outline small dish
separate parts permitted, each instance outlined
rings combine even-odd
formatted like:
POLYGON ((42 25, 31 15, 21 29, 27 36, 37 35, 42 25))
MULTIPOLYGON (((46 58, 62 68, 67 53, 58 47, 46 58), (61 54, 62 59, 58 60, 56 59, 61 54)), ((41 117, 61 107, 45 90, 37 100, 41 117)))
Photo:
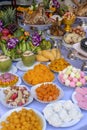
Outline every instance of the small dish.
MULTIPOLYGON (((16 74, 12 74, 18 77, 18 81, 13 85, 20 85, 22 81, 21 82, 21 78, 16 74)), ((0 89, 2 89, 6 87, 9 87, 9 85, 5 85, 7 86, 0 86, 0 89)))
POLYGON ((63 128, 67 127, 70 127, 76 124, 80 121, 83 116, 83 113, 82 115, 81 111, 77 105, 73 103, 69 100, 62 100, 55 102, 47 105, 43 110, 44 115, 49 124, 55 127, 62 127, 60 128, 65 127, 63 128))
POLYGON ((73 47, 77 52, 81 54, 87 58, 87 53, 80 48, 80 43, 77 43, 73 45, 73 47))
POLYGON ((24 65, 22 61, 18 61, 20 62, 17 62, 16 66, 19 70, 23 71, 27 71, 31 69, 33 69, 34 66, 38 64, 39 64, 39 62, 35 62, 33 65, 28 67, 24 65))
POLYGON ((87 88, 85 87, 81 87, 83 88, 79 88, 74 91, 72 95, 72 101, 80 107, 81 109, 86 110, 87 110, 87 88))
MULTIPOLYGON (((16 108, 11 110, 6 113, 0 118, 0 124, 1 124, 1 122, 6 121, 7 117, 9 116, 14 112, 18 112, 22 110, 23 109, 29 110, 33 110, 39 117, 41 121, 42 125, 42 130, 46 130, 46 122, 44 117, 40 112, 35 109, 26 107, 18 107, 20 108, 16 108)), ((0 130, 2 128, 1 125, 0 125, 0 130)))
MULTIPOLYGON (((38 84, 34 86, 31 88, 31 92, 33 97, 34 98, 38 101, 42 103, 49 103, 54 102, 59 100, 64 96, 64 92, 63 91, 59 86, 54 83, 50 82, 45 82, 41 84, 38 84), (49 84, 55 85, 55 87, 59 90, 59 94, 56 99, 56 100, 49 101, 45 101, 38 99, 37 92, 36 94, 36 89, 40 87, 42 85, 48 85, 46 84, 50 85, 49 84)), ((50 87, 50 86, 49 85, 49 87, 50 87)))
POLYGON ((0 92, 0 101, 5 107, 10 108, 23 107, 29 104, 33 101, 33 98, 29 89, 24 85, 18 85, 13 87, 17 88, 17 90, 13 88, 10 87, 1 89, 0 92), (23 105, 21 104, 17 105, 16 103, 15 105, 15 99, 17 101, 18 96, 15 98, 13 96, 12 95, 16 94, 17 91, 17 95, 18 95, 18 91, 20 90, 20 93, 22 91, 22 98, 20 101, 22 104, 22 99, 25 101, 27 99, 28 99, 27 102, 26 101, 23 105), (11 94, 14 90, 15 91, 8 99, 8 97, 9 91, 11 94), (26 91, 28 95, 29 93, 29 97, 25 98, 26 95, 27 97, 26 93, 26 91), (5 94, 5 92, 7 92, 8 90, 8 94, 5 94), (24 93, 23 92, 24 90, 24 93), (23 95, 24 94, 24 97, 23 95), (12 100, 11 98, 12 97, 12 100))

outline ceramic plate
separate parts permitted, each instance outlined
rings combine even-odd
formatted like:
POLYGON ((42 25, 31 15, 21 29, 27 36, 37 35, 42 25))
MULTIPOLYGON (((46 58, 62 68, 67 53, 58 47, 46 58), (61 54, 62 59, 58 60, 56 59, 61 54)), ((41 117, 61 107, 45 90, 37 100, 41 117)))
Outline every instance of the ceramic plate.
POLYGON ((34 68, 35 65, 39 64, 39 62, 35 62, 33 65, 28 67, 24 65, 22 61, 18 61, 20 62, 17 62, 16 66, 19 70, 23 71, 27 71, 34 68))
POLYGON ((83 51, 80 47, 80 43, 77 43, 73 45, 73 48, 79 53, 86 57, 87 57, 87 52, 83 51))
MULTIPOLYGON (((0 119, 0 123, 3 121, 5 121, 7 117, 11 115, 11 113, 17 111, 17 112, 23 109, 23 108, 27 110, 28 110, 32 109, 40 118, 42 122, 43 125, 42 130, 46 130, 46 122, 44 116, 38 111, 34 109, 26 107, 18 107, 20 108, 16 108, 9 111, 3 115, 0 119)), ((1 124, 0 127, 1 129, 1 124)))
POLYGON ((13 59, 13 61, 20 61, 22 59, 20 58, 15 58, 17 59, 13 59))
MULTIPOLYGON (((4 93, 4 90, 8 90, 8 88, 4 88, 0 90, 0 100, 3 105, 8 108, 15 108, 20 106, 14 106, 13 106, 9 104, 7 104, 5 100, 6 96, 4 93)), ((18 87, 26 87, 28 89, 26 90, 30 92, 30 96, 29 97, 28 102, 27 102, 23 105, 20 107, 23 107, 29 104, 33 101, 33 98, 29 89, 24 85, 18 85, 18 87)))
MULTIPOLYGON (((17 71, 17 69, 13 64, 11 68, 8 72, 11 73, 15 74, 17 71)), ((0 72, 0 74, 3 74, 3 72, 0 72)))
MULTIPOLYGON (((16 74, 13 75, 16 75, 18 78, 18 80, 16 84, 14 85, 20 85, 21 83, 22 82, 20 77, 16 74)), ((4 88, 0 86, 0 89, 2 89, 4 88)), ((7 85, 6 87, 8 87, 7 85)), ((5 86, 4 87, 5 89, 5 86)))
POLYGON ((42 103, 50 103, 56 101, 60 99, 64 96, 64 92, 63 91, 60 87, 55 84, 51 82, 47 82, 39 84, 38 84, 32 87, 31 90, 32 96, 38 101, 42 103), (36 89, 42 85, 43 84, 51 84, 56 85, 56 86, 60 91, 60 95, 58 96, 56 100, 50 101, 44 101, 40 100, 37 98, 36 89))
MULTIPOLYGON (((86 104, 86 108, 84 107, 79 106, 79 104, 77 103, 79 103, 76 99, 75 97, 76 93, 77 92, 73 92, 72 97, 72 101, 78 105, 81 109, 86 110, 87 110, 87 102, 83 103, 86 104)), ((84 96, 85 96, 85 95, 84 94, 84 96)), ((86 96, 87 98, 87 95, 86 96)))
POLYGON ((87 60, 87 57, 84 56, 79 53, 75 53, 77 54, 75 56, 80 59, 83 60, 87 60))
MULTIPOLYGON (((62 110, 66 110, 62 107, 60 111, 57 110, 60 109, 60 105, 64 106, 62 105, 68 101, 66 100, 59 100, 61 101, 57 101, 53 103, 47 105, 43 110, 44 115, 49 124, 55 127, 70 127, 76 124, 80 121, 83 116, 83 114, 82 114, 80 109, 79 108, 76 104, 73 104, 73 106, 72 110, 71 109, 67 111, 66 109, 68 115, 68 111, 69 113, 71 111, 71 114, 73 110, 76 110, 79 116, 80 113, 80 117, 76 118, 78 119, 74 118, 76 119, 72 119, 69 121, 65 121, 67 122, 62 121, 61 119, 60 117, 59 122, 61 120, 62 122, 63 123, 57 126, 57 124, 55 122, 59 121, 57 119, 57 117, 59 117, 59 113, 63 112, 62 111, 62 110), (52 114, 52 120, 51 119, 50 115, 51 117, 51 115, 48 114, 52 114), (55 108, 56 106, 56 110, 55 108), (55 118, 53 117, 55 116, 55 118), (58 116, 57 115, 58 113, 58 116), (53 119, 54 118, 54 121, 53 119)), ((76 114, 75 116, 77 116, 76 114)))

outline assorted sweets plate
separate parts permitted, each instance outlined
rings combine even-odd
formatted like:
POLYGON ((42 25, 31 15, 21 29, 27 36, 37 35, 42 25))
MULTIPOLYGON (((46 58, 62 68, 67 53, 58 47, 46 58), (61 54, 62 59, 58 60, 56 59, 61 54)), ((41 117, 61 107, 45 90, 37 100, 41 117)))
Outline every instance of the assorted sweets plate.
MULTIPOLYGON (((33 119, 34 117, 37 122, 38 125, 39 123, 39 127, 41 123, 42 130, 46 130, 46 122, 44 117, 40 112, 35 109, 26 107, 19 107, 14 109, 13 109, 4 114, 0 119, 0 128, 2 128, 1 124, 3 121, 8 123, 9 124, 11 123, 7 122, 7 119, 9 116, 10 118, 13 113, 20 116, 19 114, 20 112, 20 114, 23 113, 28 113, 28 115, 26 115, 28 117, 29 114, 31 116, 29 116, 31 120, 29 122, 28 120, 28 125, 29 123, 32 127, 32 122, 33 120, 31 115, 33 112, 33 119), (39 117, 39 121, 38 123, 37 117, 39 117)), ((15 119, 14 115, 12 118, 15 120, 15 119)), ((24 120, 25 118, 25 117, 24 115, 24 120)), ((15 125, 14 123, 13 125, 15 125)), ((20 118, 21 118, 22 117, 20 117, 20 118)), ((20 121, 19 120, 19 122, 20 122, 20 121)), ((34 127, 34 126, 33 125, 33 127, 34 127)))
POLYGON ((80 121, 83 116, 83 113, 82 115, 81 111, 77 105, 71 102, 73 101, 69 100, 59 100, 61 101, 57 101, 53 103, 47 105, 43 110, 44 116, 50 125, 54 126, 55 127, 68 127, 72 126, 76 124, 80 121))
POLYGON ((81 109, 87 110, 87 87, 78 88, 80 87, 76 88, 75 92, 73 92, 72 97, 72 101, 78 105, 81 109))
POLYGON ((64 92, 63 91, 59 86, 54 83, 50 82, 44 82, 46 83, 38 84, 36 85, 31 88, 31 92, 33 97, 38 101, 42 103, 49 103, 54 102, 60 99, 64 96, 64 92))
POLYGON ((16 74, 14 74, 6 72, 6 73, 0 75, 0 88, 3 88, 15 85, 20 85, 21 83, 21 78, 16 74))
POLYGON ((33 98, 29 89, 24 85, 15 85, 15 86, 4 88, 0 90, 0 101, 5 107, 10 108, 22 107, 27 105, 31 103, 33 100, 33 98))
POLYGON ((39 62, 35 62, 33 65, 28 67, 24 65, 22 61, 18 61, 20 62, 17 62, 16 66, 19 70, 23 71, 27 71, 31 69, 33 69, 34 66, 38 64, 39 64, 39 62))
POLYGON ((86 85, 87 81, 87 77, 84 72, 79 69, 76 68, 72 66, 68 66, 67 68, 60 72, 59 71, 58 79, 60 82, 62 84, 68 87, 74 88, 77 87, 83 87, 81 86, 86 85))
POLYGON ((79 42, 84 38, 86 37, 86 34, 85 29, 80 26, 76 26, 78 27, 73 27, 71 31, 71 32, 66 33, 63 38, 63 45, 68 48, 73 48, 73 45, 79 42))
MULTIPOLYGON (((17 68, 13 65, 12 65, 10 70, 7 72, 15 74, 17 72, 17 68)), ((1 75, 3 72, 0 72, 1 75)))

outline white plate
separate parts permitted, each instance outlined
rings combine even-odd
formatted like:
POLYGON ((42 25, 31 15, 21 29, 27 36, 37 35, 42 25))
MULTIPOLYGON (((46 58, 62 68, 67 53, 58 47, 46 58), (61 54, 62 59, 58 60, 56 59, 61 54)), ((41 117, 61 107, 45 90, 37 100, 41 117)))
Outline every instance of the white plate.
MULTIPOLYGON (((13 65, 12 65, 10 70, 7 72, 15 74, 17 72, 17 68, 13 65)), ((0 72, 0 74, 3 74, 5 72, 0 72)))
POLYGON ((86 57, 87 57, 87 52, 83 51, 80 47, 80 43, 77 43, 73 45, 73 48, 79 53, 86 57))
POLYGON ((75 56, 80 59, 83 60, 87 60, 87 58, 80 54, 81 53, 76 53, 75 56))
POLYGON ((22 61, 18 61, 20 62, 17 62, 16 66, 19 70, 23 71, 27 71, 34 68, 35 65, 39 64, 39 62, 35 62, 33 65, 28 67, 24 65, 22 61))
MULTIPOLYGON (((11 113, 17 111, 17 112, 21 110, 23 109, 21 108, 27 109, 25 110, 30 110, 31 109, 41 118, 43 126, 42 130, 46 130, 46 122, 44 116, 38 111, 34 109, 26 107, 18 107, 20 108, 13 109, 4 114, 0 119, 0 123, 3 121, 5 121, 7 117, 11 115, 11 113)), ((1 129, 1 124, 0 127, 1 129)))
POLYGON ((86 110, 87 110, 87 109, 79 106, 78 103, 78 102, 75 97, 76 93, 77 92, 73 92, 72 97, 72 101, 78 105, 81 109, 86 110))
MULTIPOLYGON (((80 118, 74 119, 68 122, 63 123, 59 126, 58 127, 70 127, 76 124, 81 120, 81 118, 83 117, 83 114, 81 112, 80 108, 76 104, 74 104, 74 108, 72 108, 77 110, 81 114, 81 117, 80 118)), ((43 113, 44 113, 44 115, 47 121, 50 123, 50 125, 54 126, 54 127, 57 127, 57 126, 54 126, 54 124, 52 122, 50 123, 48 120, 47 114, 45 113, 45 110, 47 110, 48 109, 48 112, 50 110, 50 113, 52 108, 52 111, 54 111, 53 108, 58 103, 64 104, 66 102, 66 100, 62 100, 49 104, 44 108, 43 113), (49 109, 49 108, 51 108, 49 109), (52 124, 51 123, 52 123, 52 124)), ((54 112, 52 113, 53 116, 54 112)), ((61 109, 59 113, 61 112, 61 109)), ((57 114, 57 112, 55 112, 57 114)), ((59 114, 58 114, 59 115, 59 114)), ((50 119, 50 118, 49 118, 50 119)), ((56 119, 57 120, 57 119, 56 119)))
POLYGON ((20 58, 15 58, 17 59, 13 59, 13 61, 20 61, 22 59, 20 58))
MULTIPOLYGON (((5 101, 6 96, 3 91, 9 88, 4 88, 0 90, 0 100, 3 105, 8 108, 15 108, 20 106, 13 106, 9 104, 8 105, 5 101)), ((29 101, 20 107, 23 107, 29 104, 33 101, 33 98, 29 89, 24 85, 17 85, 21 87, 26 87, 29 92, 30 92, 29 101)))
POLYGON ((62 44, 67 48, 73 48, 73 45, 72 44, 68 44, 63 40, 62 39, 62 44))
MULTIPOLYGON (((21 83, 22 82, 20 77, 16 74, 13 75, 16 75, 18 78, 18 80, 16 84, 14 85, 20 85, 21 83)), ((5 87, 1 87, 0 85, 0 89, 6 88, 5 87)), ((9 86, 5 86, 7 87, 9 86)))
POLYGON ((50 82, 46 82, 44 83, 38 84, 32 87, 31 90, 32 96, 38 101, 42 103, 49 103, 54 102, 60 99, 64 96, 64 93, 62 89, 54 83, 50 82), (36 89, 42 85, 43 84, 52 84, 56 85, 56 87, 60 90, 60 94, 56 100, 50 101, 44 101, 40 100, 37 98, 36 89))

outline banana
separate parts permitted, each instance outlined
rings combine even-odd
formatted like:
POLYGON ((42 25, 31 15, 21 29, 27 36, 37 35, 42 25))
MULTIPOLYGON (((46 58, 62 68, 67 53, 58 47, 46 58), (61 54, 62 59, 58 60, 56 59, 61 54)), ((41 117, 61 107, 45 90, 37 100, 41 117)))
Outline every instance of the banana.
POLYGON ((36 60, 40 62, 46 62, 50 60, 48 59, 43 56, 39 54, 37 55, 36 56, 36 60))
POLYGON ((53 61, 55 59, 54 55, 50 52, 52 51, 47 50, 43 50, 42 53, 42 55, 51 61, 53 61))

